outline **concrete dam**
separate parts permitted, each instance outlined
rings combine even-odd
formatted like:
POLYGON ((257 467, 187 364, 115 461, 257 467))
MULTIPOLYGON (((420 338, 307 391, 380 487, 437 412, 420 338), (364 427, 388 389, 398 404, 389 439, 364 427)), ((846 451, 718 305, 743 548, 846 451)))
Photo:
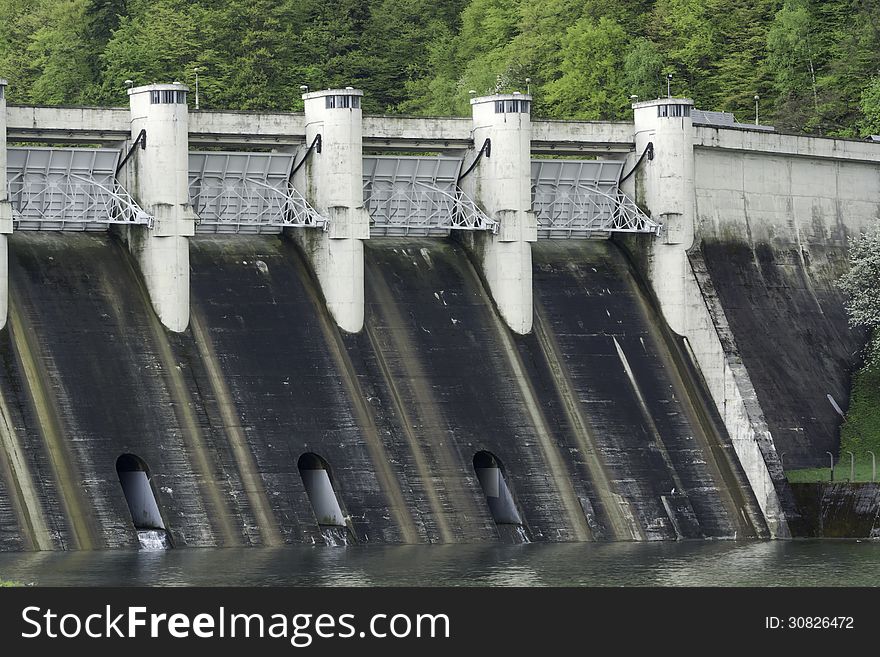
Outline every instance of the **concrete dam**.
POLYGON ((842 410, 863 337, 849 330, 834 280, 845 268, 848 239, 879 218, 880 146, 699 124, 685 98, 636 103, 633 123, 531 121, 529 96, 514 93, 473 99, 473 118, 445 119, 361 116, 358 89, 305 93, 305 114, 188 111, 183 84, 133 87, 130 108, 1 107, 5 134, 0 155, 7 174, 0 184, 0 298, 5 324, 0 337, 0 550, 39 550, 305 544, 678 540, 789 536, 799 531, 801 515, 782 468, 815 464, 837 445, 842 410))

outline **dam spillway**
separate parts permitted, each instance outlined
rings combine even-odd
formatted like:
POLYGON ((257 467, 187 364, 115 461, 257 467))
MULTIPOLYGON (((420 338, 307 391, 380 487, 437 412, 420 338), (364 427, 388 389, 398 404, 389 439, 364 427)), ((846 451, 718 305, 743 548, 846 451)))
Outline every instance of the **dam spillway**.
POLYGON ((471 118, 363 117, 359 90, 350 88, 304 93, 305 114, 190 112, 184 85, 132 87, 129 109, 0 107, 14 147, 0 147, 0 327, 0 550, 136 548, 139 532, 167 532, 166 547, 722 539, 793 535, 801 519, 784 468, 813 465, 838 448, 840 420, 864 335, 848 328, 835 280, 846 269, 849 240, 876 223, 880 156, 873 144, 696 123, 688 98, 633 103, 633 123, 532 121, 529 95, 514 93, 473 98, 471 118), (33 147, 34 139, 64 147, 33 147))
MULTIPOLYGON (((118 457, 136 453, 150 468, 155 496, 175 546, 323 543, 298 467, 299 456, 309 451, 327 460, 355 540, 365 543, 497 541, 509 538, 494 523, 472 464, 481 449, 499 457, 531 540, 618 540, 750 536, 766 533, 751 501, 734 482, 741 478, 723 432, 699 419, 675 358, 654 324, 658 321, 623 254, 610 242, 546 245, 536 250, 540 328, 533 336, 516 336, 501 323, 465 250, 454 241, 385 238, 367 246, 367 328, 357 335, 344 334, 329 320, 313 276, 295 245, 276 236, 200 237, 191 241, 193 319, 187 332, 173 334, 157 322, 128 251, 108 234, 20 234, 12 239, 11 329, 3 350, 3 402, 15 435, 4 438, 25 445, 39 508, 28 508, 46 527, 54 548, 134 547, 138 543, 115 471, 118 457)), ((32 525, 9 510, 5 524, 33 545, 32 525)))

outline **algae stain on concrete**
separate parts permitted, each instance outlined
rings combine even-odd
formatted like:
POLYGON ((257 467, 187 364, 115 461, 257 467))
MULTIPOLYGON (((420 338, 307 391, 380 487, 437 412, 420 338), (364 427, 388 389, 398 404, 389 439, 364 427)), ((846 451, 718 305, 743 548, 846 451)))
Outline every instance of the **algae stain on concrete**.
POLYGON ((610 524, 614 540, 637 540, 645 538, 642 528, 636 521, 634 515, 623 497, 615 491, 591 431, 589 423, 583 412, 560 356, 561 351, 547 328, 547 323, 543 307, 536 298, 535 303, 535 320, 533 329, 546 359, 558 393, 564 403, 564 410, 570 425, 574 430, 574 436, 584 455, 585 466, 610 524))
POLYGON ((33 485, 30 469, 24 455, 15 430, 10 421, 10 415, 4 395, 0 390, 0 467, 6 480, 10 483, 14 491, 13 502, 19 524, 26 531, 25 539, 29 542, 32 549, 41 550, 52 550, 54 546, 37 492, 33 485))
POLYGON ((89 506, 83 495, 82 479, 76 471, 72 456, 67 448, 60 413, 51 395, 51 388, 41 363, 45 362, 35 341, 34 332, 21 312, 14 293, 10 295, 9 312, 9 326, 12 342, 21 367, 40 428, 40 434, 44 439, 54 477, 58 485, 60 502, 68 519, 75 549, 89 550, 95 547, 97 534, 91 515, 85 511, 89 506))
MULTIPOLYGON (((386 383, 391 393, 394 407, 400 418, 400 425, 404 432, 435 521, 441 542, 447 543, 455 542, 455 535, 449 526, 443 505, 435 488, 426 456, 413 429, 412 415, 403 401, 395 379, 390 370, 371 319, 368 316, 365 326, 368 338, 386 383)), ((401 331, 393 328, 388 332, 395 347, 394 351, 399 355, 407 370, 407 380, 412 383, 413 394, 416 400, 423 426, 439 427, 443 424, 429 392, 422 383, 426 378, 407 336, 401 331)), ((387 317, 386 325, 398 327, 403 325, 386 284, 379 272, 371 272, 367 279, 372 294, 387 317)), ((430 441, 432 455, 436 457, 445 472, 454 472, 456 468, 452 457, 448 452, 448 448, 438 448, 438 442, 448 446, 449 441, 441 438, 436 441, 430 441)), ((454 507, 457 513, 473 516, 477 513, 466 513, 464 506, 470 502, 459 495, 454 507)))
POLYGON ((364 443, 374 467, 377 478, 383 492, 387 495, 391 514, 400 532, 404 543, 419 543, 419 533, 413 518, 407 510, 407 505, 398 478, 391 467, 389 458, 363 392, 358 381, 356 373, 340 336, 340 330, 330 316, 325 304, 321 298, 313 275, 307 268, 301 255, 298 251, 295 264, 301 281, 308 282, 304 287, 315 309, 317 318, 336 369, 341 375, 341 379, 353 407, 358 425, 363 433, 364 443))
POLYGON ((191 307, 190 327, 202 362, 207 372, 211 388, 218 405, 223 423, 223 430, 230 444, 251 507, 255 515, 263 544, 269 546, 278 546, 283 544, 278 525, 272 511, 266 492, 266 488, 258 469, 237 415, 234 401, 221 372, 220 365, 208 332, 197 308, 191 307))
MULTIPOLYGON (((589 541, 593 539, 587 520, 571 480, 567 475, 568 471, 558 447, 552 439, 552 434, 537 401, 537 396, 529 380, 511 335, 511 330, 503 322, 494 304, 491 315, 501 349, 510 368, 524 404, 524 409, 534 429, 534 433, 545 461, 549 467, 550 478, 568 517, 568 524, 576 541, 589 541)), ((479 284, 486 298, 491 298, 470 259, 467 260, 470 273, 479 284)))
POLYGON ((219 469, 211 456, 194 413, 188 391, 173 353, 165 328, 152 310, 152 306, 143 281, 132 262, 128 260, 136 278, 145 307, 151 309, 148 313, 148 322, 166 379, 171 397, 174 403, 175 414, 181 427, 183 439, 199 480, 198 487, 206 499, 212 526, 220 536, 222 544, 227 546, 241 544, 240 534, 234 529, 226 511, 228 505, 224 501, 224 496, 215 480, 214 473, 219 469))

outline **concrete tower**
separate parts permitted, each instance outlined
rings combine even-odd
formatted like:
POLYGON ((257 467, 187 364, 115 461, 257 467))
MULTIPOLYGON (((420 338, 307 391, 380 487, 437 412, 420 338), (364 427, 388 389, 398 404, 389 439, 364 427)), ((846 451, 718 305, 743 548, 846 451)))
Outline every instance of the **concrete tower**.
POLYGON ((186 102, 187 87, 180 84, 156 84, 129 89, 132 140, 136 140, 142 129, 146 131, 145 149, 138 149, 129 161, 127 177, 129 191, 144 210, 155 217, 153 228, 134 226, 125 228, 127 243, 140 265, 153 306, 162 323, 171 330, 180 332, 186 329, 189 319, 189 262, 188 237, 193 235, 197 218, 190 204, 188 185, 188 108, 186 102))
POLYGON ((491 140, 491 154, 482 159, 472 173, 462 180, 463 191, 471 196, 489 216, 499 222, 498 234, 466 233, 462 238, 479 265, 502 317, 513 331, 522 334, 530 332, 532 325, 532 264, 530 243, 537 240, 537 220, 531 209, 531 147, 530 96, 516 93, 479 97, 471 100, 473 120, 473 138, 475 147, 479 149, 487 138, 491 140))
POLYGON ((645 162, 641 171, 637 172, 638 199, 649 208, 652 218, 664 225, 660 239, 654 241, 651 270, 652 282, 666 320, 672 329, 682 335, 686 333, 687 304, 686 281, 692 277, 686 251, 694 245, 695 229, 694 154, 693 149, 694 130, 691 117, 692 99, 663 98, 634 104, 636 154, 641 153, 650 141, 654 143, 654 158, 645 162))
POLYGON ((306 143, 310 144, 320 135, 320 153, 315 148, 293 182, 306 198, 330 223, 327 231, 291 229, 291 235, 302 247, 315 271, 329 310, 340 328, 351 333, 360 332, 364 321, 364 253, 362 240, 369 238, 369 217, 363 202, 362 123, 361 99, 364 92, 351 88, 318 91, 303 94, 306 123, 306 143))
POLYGON ((8 252, 7 235, 12 234, 12 209, 8 194, 6 173, 7 161, 6 122, 6 101, 5 94, 7 83, 5 79, 0 79, 0 328, 4 327, 7 319, 8 301, 8 252))

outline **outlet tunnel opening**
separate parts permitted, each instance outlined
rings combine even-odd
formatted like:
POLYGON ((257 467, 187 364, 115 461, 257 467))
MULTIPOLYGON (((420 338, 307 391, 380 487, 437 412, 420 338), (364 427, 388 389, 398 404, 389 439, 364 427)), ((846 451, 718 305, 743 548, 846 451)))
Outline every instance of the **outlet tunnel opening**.
POLYGON ((301 455, 298 461, 298 469, 320 530, 326 544, 333 546, 346 545, 353 541, 353 536, 349 531, 347 519, 334 487, 331 469, 327 461, 315 453, 308 452, 301 455))
POLYGON ((148 466, 141 458, 133 454, 123 454, 116 460, 116 470, 138 537, 140 549, 146 551, 166 550, 172 547, 152 486, 148 466))
POLYGON ((522 517, 504 475, 504 469, 502 463, 493 453, 483 450, 476 453, 473 459, 473 464, 476 475, 485 495, 490 512, 503 539, 513 542, 525 543, 530 542, 529 534, 523 522, 522 517))

